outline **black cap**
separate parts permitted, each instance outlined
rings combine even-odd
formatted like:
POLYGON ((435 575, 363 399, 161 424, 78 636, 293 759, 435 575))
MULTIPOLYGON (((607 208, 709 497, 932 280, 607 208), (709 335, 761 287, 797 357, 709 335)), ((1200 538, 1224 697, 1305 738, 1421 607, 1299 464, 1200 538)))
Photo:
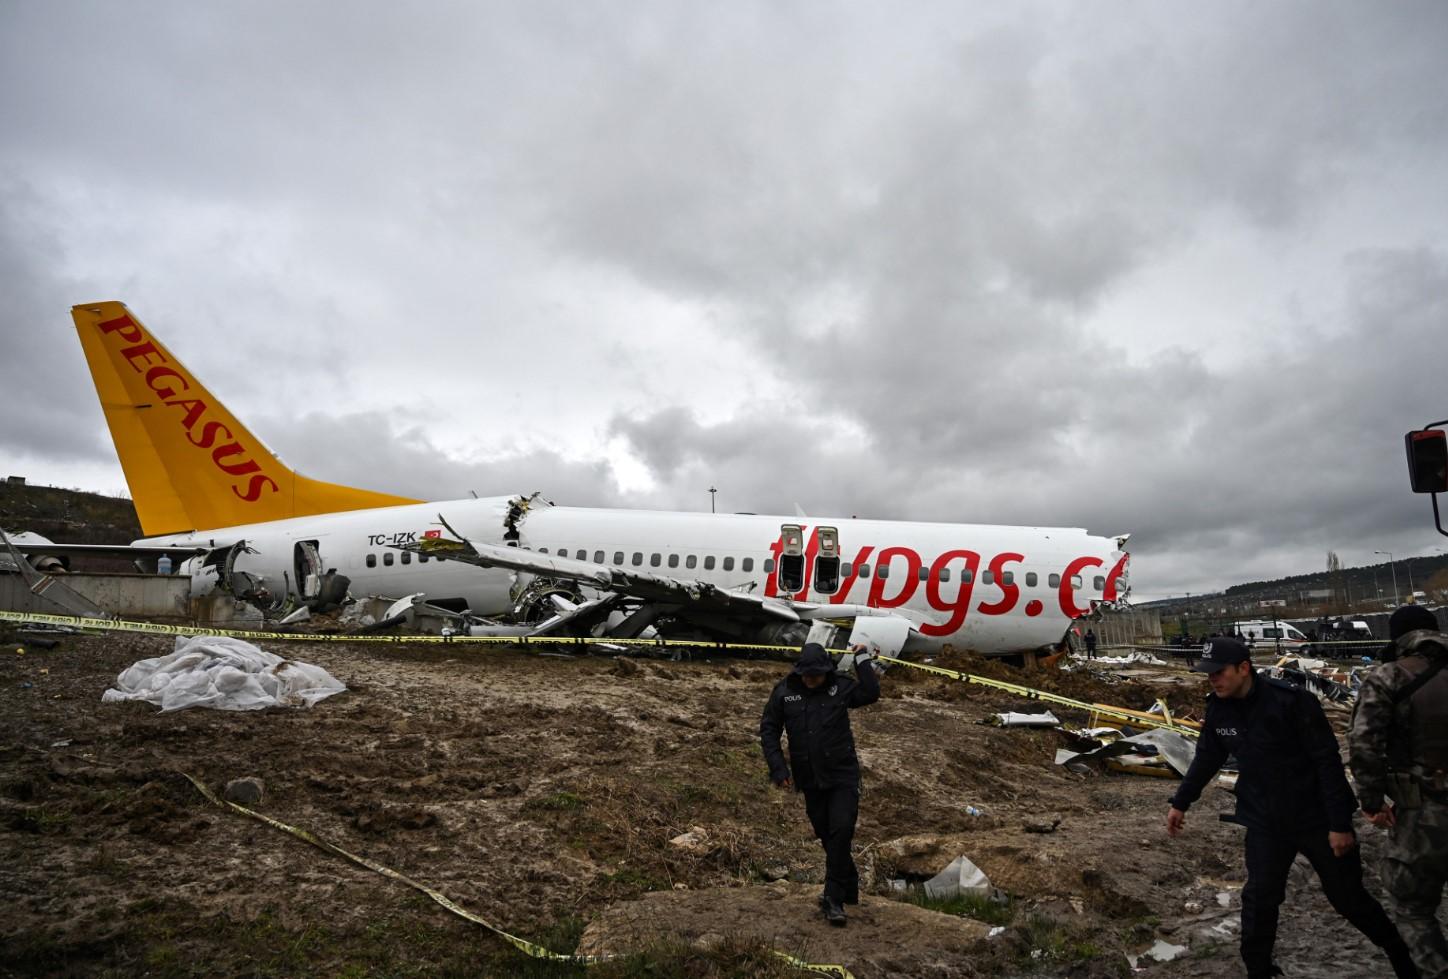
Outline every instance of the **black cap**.
POLYGON ((1228 637, 1216 637, 1203 644, 1201 655, 1191 669, 1194 671, 1211 674, 1227 666, 1250 661, 1250 649, 1243 641, 1228 637))
POLYGON ((1409 604, 1396 609, 1391 615, 1389 621, 1390 638, 1395 640, 1413 631, 1426 629, 1435 631, 1439 628, 1434 614, 1424 606, 1416 604, 1409 604))
POLYGON ((818 643, 807 643, 802 647, 801 654, 792 672, 803 675, 819 674, 824 675, 834 671, 836 667, 834 661, 826 649, 818 643))

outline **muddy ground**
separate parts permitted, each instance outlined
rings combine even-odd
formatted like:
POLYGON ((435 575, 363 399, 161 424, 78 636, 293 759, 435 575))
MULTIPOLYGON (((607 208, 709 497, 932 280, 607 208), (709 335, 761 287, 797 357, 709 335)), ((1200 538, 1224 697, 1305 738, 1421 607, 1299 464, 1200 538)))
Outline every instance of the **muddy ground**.
MULTIPOLYGON (((1129 976, 1128 958, 1162 940, 1190 947, 1184 957, 1140 973, 1209 979, 1241 975, 1235 949, 1242 830, 1216 820, 1232 798, 1214 787, 1192 813, 1186 837, 1168 842, 1162 828, 1172 781, 1124 774, 1074 775, 1052 764, 1061 734, 983 726, 986 713, 1020 706, 1013 696, 892 669, 881 702, 854 715, 865 781, 856 847, 868 894, 845 931, 828 929, 812 907, 823 865, 797 797, 770 788, 755 737, 759 712, 784 665, 765 661, 670 662, 554 657, 472 647, 299 643, 267 647, 328 669, 350 689, 310 710, 159 713, 147 704, 101 704, 100 695, 124 666, 171 651, 169 638, 122 635, 66 638, 55 650, 0 648, 0 974, 26 975, 804 975, 769 950, 848 967, 857 976, 1129 976), (185 771, 214 787, 246 775, 266 781, 260 810, 413 877, 495 924, 561 952, 639 953, 593 970, 531 961, 486 930, 452 916, 417 893, 243 816, 213 807, 183 777, 185 771), (1010 897, 1009 905, 931 910, 890 897, 889 878, 933 871, 964 852, 1010 897), (1053 833, 1026 830, 1060 819, 1053 833)), ((1280 960, 1293 976, 1380 975, 1383 965, 1363 939, 1333 915, 1309 875, 1296 873, 1282 922, 1280 960)), ((1201 702, 1196 676, 1149 670, 1166 683, 1105 682, 1078 674, 1034 674, 1029 680, 1077 697, 1140 707, 1165 694, 1178 711, 1201 702)), ((1023 678, 1006 667, 960 657, 955 665, 1023 678)), ((1369 826, 1362 836, 1371 858, 1382 838, 1369 826)))

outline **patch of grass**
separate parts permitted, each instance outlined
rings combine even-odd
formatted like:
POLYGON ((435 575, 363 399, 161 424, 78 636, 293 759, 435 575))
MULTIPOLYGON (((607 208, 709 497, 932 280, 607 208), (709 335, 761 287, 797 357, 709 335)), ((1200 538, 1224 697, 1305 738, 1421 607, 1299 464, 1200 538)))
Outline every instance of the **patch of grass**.
POLYGON ((582 797, 570 791, 563 790, 526 802, 523 808, 529 810, 551 812, 573 812, 580 811, 588 804, 582 797))
POLYGON ((8 820, 10 828, 17 831, 48 835, 64 833, 68 830, 72 818, 69 812, 43 806, 29 807, 15 811, 8 820))
POLYGON ((600 882, 638 891, 668 890, 671 886, 669 882, 653 876, 646 871, 631 867, 622 867, 617 870, 600 876, 600 882))
POLYGON ((1101 957, 1104 953, 1102 947, 1057 919, 1041 914, 1030 914, 1018 926, 1017 939, 1023 947, 1022 962, 1083 963, 1101 957))
POLYGON ((967 917, 993 925, 1006 925, 1014 918, 1014 910, 1009 901, 999 902, 980 895, 959 895, 947 898, 932 898, 922 889, 912 888, 901 896, 901 900, 929 910, 951 915, 967 917))

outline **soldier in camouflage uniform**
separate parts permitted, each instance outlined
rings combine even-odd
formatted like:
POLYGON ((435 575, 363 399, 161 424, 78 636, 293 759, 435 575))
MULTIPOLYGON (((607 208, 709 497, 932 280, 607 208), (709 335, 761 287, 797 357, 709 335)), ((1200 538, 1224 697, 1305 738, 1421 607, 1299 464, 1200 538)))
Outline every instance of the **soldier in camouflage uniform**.
POLYGON ((1373 669, 1363 681, 1351 732, 1350 763, 1364 814, 1376 825, 1391 829, 1383 875, 1400 930, 1424 979, 1448 979, 1448 949, 1436 913, 1448 875, 1448 668, 1448 641, 1429 610, 1413 604, 1396 610, 1389 620, 1397 657, 1373 669))

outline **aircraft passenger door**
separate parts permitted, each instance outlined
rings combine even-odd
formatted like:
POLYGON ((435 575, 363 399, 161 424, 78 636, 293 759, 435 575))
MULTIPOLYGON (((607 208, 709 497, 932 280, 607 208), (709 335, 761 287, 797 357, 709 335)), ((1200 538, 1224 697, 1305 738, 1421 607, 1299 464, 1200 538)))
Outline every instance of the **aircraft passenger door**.
POLYGON ((800 525, 786 524, 781 526, 781 550, 778 567, 778 588, 781 593, 792 594, 801 591, 805 585, 805 562, 803 544, 803 531, 800 525))
POLYGON ((324 570, 316 541, 297 541, 294 546, 294 567, 296 587, 299 599, 303 602, 309 602, 314 600, 320 595, 322 578, 324 570))
POLYGON ((832 595, 838 590, 840 583, 840 554, 837 528, 830 527, 818 527, 817 532, 818 550, 814 567, 814 591, 821 595, 832 595))

